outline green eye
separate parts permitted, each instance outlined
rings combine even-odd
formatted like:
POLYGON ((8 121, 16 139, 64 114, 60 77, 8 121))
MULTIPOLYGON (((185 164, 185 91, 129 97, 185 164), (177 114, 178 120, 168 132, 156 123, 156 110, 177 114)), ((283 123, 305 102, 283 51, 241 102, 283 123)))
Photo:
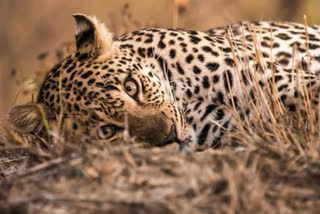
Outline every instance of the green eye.
POLYGON ((130 79, 128 80, 124 83, 124 86, 126 93, 132 97, 136 96, 138 92, 138 86, 135 80, 130 79))

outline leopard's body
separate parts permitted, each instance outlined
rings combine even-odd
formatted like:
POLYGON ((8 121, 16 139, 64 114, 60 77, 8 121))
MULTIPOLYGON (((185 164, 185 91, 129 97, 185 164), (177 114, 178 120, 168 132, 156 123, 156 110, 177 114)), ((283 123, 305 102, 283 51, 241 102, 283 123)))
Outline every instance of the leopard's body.
POLYGON ((112 140, 123 135, 123 130, 128 130, 130 135, 156 145, 161 145, 178 140, 182 146, 193 144, 199 147, 218 147, 221 143, 225 131, 234 129, 234 115, 226 108, 235 108, 242 118, 251 114, 252 108, 249 104, 248 94, 254 99, 252 91, 255 82, 263 88, 272 81, 273 75, 280 99, 290 110, 294 110, 293 104, 289 102, 297 93, 292 77, 299 82, 307 79, 313 86, 318 83, 318 76, 320 69, 320 27, 316 26, 305 28, 303 24, 262 22, 238 24, 230 26, 231 30, 228 34, 228 28, 217 28, 204 32, 175 29, 159 29, 153 28, 131 32, 113 40, 111 35, 97 20, 78 14, 76 18, 78 28, 76 33, 77 43, 77 52, 68 57, 52 69, 44 81, 39 93, 37 102, 54 115, 62 114, 66 120, 71 120, 72 136, 88 135, 94 138, 112 140), (304 75, 297 75, 298 71, 304 75), (256 79, 252 80, 253 73, 256 79))

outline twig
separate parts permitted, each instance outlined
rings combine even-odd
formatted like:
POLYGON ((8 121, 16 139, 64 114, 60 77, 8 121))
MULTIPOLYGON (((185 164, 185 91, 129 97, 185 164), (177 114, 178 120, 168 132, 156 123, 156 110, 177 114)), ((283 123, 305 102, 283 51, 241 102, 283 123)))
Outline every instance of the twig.
POLYGON ((43 170, 47 169, 56 165, 61 164, 68 161, 76 159, 77 158, 72 158, 60 157, 55 159, 54 159, 37 165, 28 169, 28 170, 18 173, 17 172, 16 178, 20 178, 28 176, 39 172, 43 170))

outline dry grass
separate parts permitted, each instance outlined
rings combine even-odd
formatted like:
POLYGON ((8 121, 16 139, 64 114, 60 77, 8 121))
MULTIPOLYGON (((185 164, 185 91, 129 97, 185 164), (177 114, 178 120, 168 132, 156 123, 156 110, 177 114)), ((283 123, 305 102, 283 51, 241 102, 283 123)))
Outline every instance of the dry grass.
MULTIPOLYGON (((254 38, 253 41, 255 48, 256 61, 259 66, 256 70, 252 71, 247 62, 240 62, 236 55, 237 47, 233 45, 231 31, 226 35, 229 39, 236 64, 242 63, 242 67, 246 68, 244 72, 247 79, 253 87, 250 91, 245 87, 243 78, 238 70, 234 68, 234 74, 238 76, 241 85, 240 90, 243 95, 242 105, 254 110, 251 116, 247 117, 244 108, 240 112, 245 116, 243 120, 234 105, 228 109, 232 114, 236 122, 235 133, 229 133, 229 140, 234 140, 243 145, 266 145, 274 150, 284 153, 294 152, 294 154, 306 156, 317 161, 320 157, 320 149, 319 114, 320 110, 319 99, 319 86, 320 82, 318 78, 313 80, 307 76, 311 71, 304 72, 300 63, 296 64, 291 70, 291 81, 288 88, 293 89, 288 92, 293 94, 293 90, 298 94, 296 98, 291 98, 285 102, 295 106, 296 111, 290 112, 289 110, 280 99, 280 95, 277 88, 275 80, 275 70, 283 69, 274 62, 272 66, 272 74, 271 83, 264 85, 262 89, 258 82, 259 78, 258 73, 266 71, 265 60, 262 56, 258 42, 254 38), (309 87, 312 81, 314 85, 309 87)), ((298 62, 295 52, 297 52, 294 47, 292 62, 298 62)), ((229 85, 230 95, 230 99, 233 101, 231 89, 229 85)), ((257 35, 253 32, 251 36, 256 39, 257 35)), ((307 68, 310 68, 311 61, 309 60, 307 68)), ((305 19, 305 27, 308 23, 305 19)), ((241 42, 245 45, 245 39, 241 42)), ((266 59, 272 62, 274 59, 266 59)), ((272 39, 272 34, 270 31, 270 36, 272 39)), ((309 54, 307 49, 307 56, 309 54)))
MULTIPOLYGON (((244 150, 208 150, 203 152, 189 153, 181 153, 175 145, 159 148, 152 148, 142 143, 122 142, 112 145, 102 145, 97 142, 89 144, 81 144, 77 142, 66 142, 57 135, 52 145, 37 136, 19 136, 0 123, 0 213, 174 213, 318 213, 320 209, 319 114, 319 106, 313 104, 312 100, 317 98, 315 91, 306 90, 305 85, 300 85, 299 89, 302 95, 297 101, 298 114, 289 113, 277 99, 274 82, 262 92, 253 76, 255 100, 250 99, 245 103, 255 110, 255 115, 249 120, 240 120, 240 114, 233 108, 229 108, 237 122, 236 131, 228 135, 231 140, 235 140, 246 146, 244 150)), ((67 43, 56 51, 39 56, 41 68, 47 69, 74 47, 67 43), (60 52, 64 47, 66 51, 60 52)), ((131 17, 124 7, 125 26, 130 29, 134 25, 144 25, 138 22, 130 23, 131 17)), ((172 25, 179 23, 179 17, 174 17, 172 25)), ((37 73, 34 83, 42 80, 37 73)), ((263 59, 259 58, 257 62, 263 66, 263 59)), ((29 92, 23 92, 29 94, 35 89, 31 87, 29 92)))

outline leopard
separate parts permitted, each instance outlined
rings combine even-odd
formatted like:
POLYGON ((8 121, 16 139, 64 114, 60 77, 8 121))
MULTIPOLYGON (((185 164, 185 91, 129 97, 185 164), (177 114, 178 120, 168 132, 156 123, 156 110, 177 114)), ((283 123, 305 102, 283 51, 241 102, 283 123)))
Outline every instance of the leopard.
POLYGON ((227 132, 235 129, 236 118, 229 109, 235 109, 242 119, 253 117, 253 107, 248 103, 255 99, 253 91, 254 85, 259 85, 262 91, 269 85, 273 84, 280 102, 290 111, 294 112, 296 109, 293 101, 299 93, 298 83, 304 84, 311 90, 319 90, 320 58, 320 27, 296 23, 264 21, 254 22, 243 22, 222 27, 216 27, 206 31, 166 28, 148 28, 131 32, 115 37, 97 17, 81 14, 74 14, 76 28, 75 33, 76 50, 52 68, 45 77, 39 90, 36 102, 15 106, 7 114, 8 121, 16 132, 34 134, 41 133, 45 130, 51 130, 59 124, 64 124, 65 137, 74 140, 89 139, 108 143, 116 142, 120 139, 130 138, 156 146, 161 146, 177 143, 181 149, 188 148, 202 149, 223 147, 227 132))

